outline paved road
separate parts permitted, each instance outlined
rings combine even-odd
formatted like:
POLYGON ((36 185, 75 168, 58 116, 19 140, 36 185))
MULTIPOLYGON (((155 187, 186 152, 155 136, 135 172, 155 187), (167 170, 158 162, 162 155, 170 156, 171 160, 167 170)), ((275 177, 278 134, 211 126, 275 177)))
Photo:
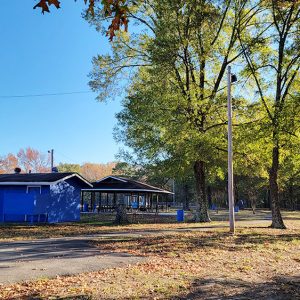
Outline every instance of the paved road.
MULTIPOLYGON (((94 239, 107 237, 128 236, 142 236, 152 234, 159 234, 175 232, 192 231, 209 231, 216 228, 224 228, 224 225, 211 225, 213 226, 201 227, 180 228, 167 230, 155 230, 128 232, 121 232, 100 234, 81 237, 70 237, 14 242, 0 242, 0 284, 4 284, 35 279, 42 277, 54 277, 57 275, 67 275, 93 271, 142 262, 145 258, 122 253, 102 252, 90 243, 94 239)), ((252 224, 265 223, 267 220, 255 220, 252 224)), ((239 221, 240 226, 245 222, 239 221)), ((250 224, 249 220, 246 224, 250 224)))
POLYGON ((91 238, 82 238, 71 238, 49 239, 30 241, 0 243, 0 284, 5 284, 35 279, 43 277, 54 277, 57 275, 67 275, 80 273, 99 270, 107 268, 118 267, 124 265, 136 263, 141 261, 145 258, 130 255, 125 253, 121 253, 101 252, 90 243, 91 238))

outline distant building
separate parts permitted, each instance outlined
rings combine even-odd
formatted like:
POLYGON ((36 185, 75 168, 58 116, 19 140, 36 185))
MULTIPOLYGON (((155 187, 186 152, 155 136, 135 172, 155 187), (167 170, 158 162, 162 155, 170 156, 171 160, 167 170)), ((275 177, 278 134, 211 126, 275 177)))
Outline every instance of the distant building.
POLYGON ((47 222, 51 223, 73 221, 78 221, 80 218, 80 193, 82 188, 91 188, 93 185, 77 173, 36 173, 24 174, 21 173, 17 174, 0 174, 0 222, 47 222))
POLYGON ((83 212, 89 212, 114 210, 119 203, 124 204, 129 209, 136 209, 145 210, 163 208, 167 208, 172 199, 170 196, 174 193, 151 185, 127 178, 116 176, 107 176, 94 183, 93 181, 93 187, 82 189, 82 198, 81 207, 83 212))

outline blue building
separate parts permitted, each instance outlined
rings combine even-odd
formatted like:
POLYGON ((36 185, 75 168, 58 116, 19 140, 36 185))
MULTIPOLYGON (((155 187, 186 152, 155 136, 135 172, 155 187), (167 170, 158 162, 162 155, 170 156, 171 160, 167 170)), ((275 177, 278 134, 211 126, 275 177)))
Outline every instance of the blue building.
POLYGON ((47 222, 51 223, 73 221, 78 221, 80 218, 80 205, 81 189, 86 188, 91 188, 92 184, 76 173, 33 173, 27 174, 18 173, 14 174, 0 174, 0 222, 47 222))

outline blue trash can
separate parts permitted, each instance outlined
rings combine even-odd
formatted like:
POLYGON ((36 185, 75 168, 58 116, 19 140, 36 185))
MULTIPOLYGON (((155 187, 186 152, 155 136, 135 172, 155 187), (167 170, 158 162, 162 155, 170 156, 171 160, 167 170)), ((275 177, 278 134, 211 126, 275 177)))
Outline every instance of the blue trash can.
POLYGON ((88 212, 88 203, 84 203, 83 211, 86 212, 88 212))
POLYGON ((239 212, 239 206, 235 206, 234 208, 234 212, 239 212))
POLYGON ((184 220, 184 210, 177 210, 177 222, 183 222, 184 220))

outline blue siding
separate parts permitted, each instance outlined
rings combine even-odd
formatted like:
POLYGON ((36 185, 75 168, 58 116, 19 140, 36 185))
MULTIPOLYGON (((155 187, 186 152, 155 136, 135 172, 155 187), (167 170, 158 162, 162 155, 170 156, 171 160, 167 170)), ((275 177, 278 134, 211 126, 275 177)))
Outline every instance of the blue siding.
POLYGON ((82 182, 76 178, 72 178, 70 179, 51 186, 42 186, 41 190, 41 194, 27 194, 27 185, 13 186, 0 186, 0 222, 7 221, 24 221, 24 215, 29 215, 48 214, 48 222, 53 223, 59 222, 76 221, 80 220, 80 194, 82 186, 82 182))
POLYGON ((2 189, 0 189, 0 222, 3 222, 3 218, 4 214, 3 209, 3 204, 2 193, 2 189))
POLYGON ((34 195, 30 194, 22 193, 17 193, 13 191, 7 191, 5 192, 4 193, 4 201, 3 201, 5 209, 5 221, 24 221, 24 216, 33 214, 34 204, 34 195))
POLYGON ((31 195, 26 194, 26 186, 0 186, 0 200, 2 208, 1 211, 1 221, 5 221, 6 219, 9 221, 24 221, 24 214, 28 214, 32 213, 33 206, 32 203, 32 199, 31 195))
POLYGON ((7 186, 0 186, 0 221, 8 221, 21 222, 25 220, 25 215, 31 215, 35 213, 35 206, 38 198, 42 198, 48 193, 49 195, 49 187, 43 185, 41 189, 41 194, 27 194, 27 185, 21 185, 12 186, 7 186))
POLYGON ((76 179, 71 178, 70 180, 64 181, 59 183, 55 185, 50 185, 50 193, 45 197, 39 201, 37 201, 36 209, 36 213, 42 213, 46 212, 48 215, 48 222, 52 223, 61 222, 76 221, 80 220, 80 198, 81 186, 76 179))

